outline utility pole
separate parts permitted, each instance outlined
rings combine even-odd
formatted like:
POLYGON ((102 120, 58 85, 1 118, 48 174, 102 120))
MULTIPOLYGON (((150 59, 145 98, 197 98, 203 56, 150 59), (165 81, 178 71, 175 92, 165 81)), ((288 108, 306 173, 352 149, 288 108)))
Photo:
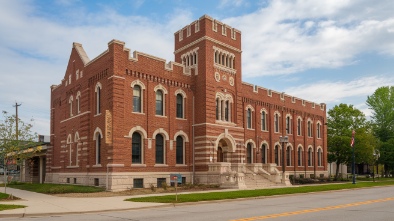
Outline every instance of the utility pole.
POLYGON ((18 119, 19 121, 18 114, 18 107, 22 105, 20 104, 19 104, 16 102, 14 106, 16 109, 16 141, 18 141, 18 119))

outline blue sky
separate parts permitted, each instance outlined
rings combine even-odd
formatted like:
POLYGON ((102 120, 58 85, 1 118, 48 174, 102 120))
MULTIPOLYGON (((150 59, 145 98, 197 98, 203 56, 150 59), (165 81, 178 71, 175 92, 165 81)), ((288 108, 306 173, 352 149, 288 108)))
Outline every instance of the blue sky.
POLYGON ((242 32, 242 72, 244 81, 318 103, 326 103, 329 109, 340 103, 352 104, 370 117, 371 112, 365 104, 367 96, 372 94, 380 86, 394 86, 394 4, 389 0, 372 1, 368 0, 304 0, 300 1, 280 0, 217 0, 120 0, 116 1, 102 0, 91 1, 75 0, 1 0, 0 5, 0 60, 1 64, 0 99, 0 109, 13 114, 15 102, 23 104, 19 107, 19 115, 25 123, 34 118, 34 132, 49 135, 50 101, 50 86, 59 84, 63 78, 73 42, 81 43, 91 60, 107 48, 107 43, 113 39, 124 41, 131 51, 139 51, 172 61, 174 46, 173 33, 205 14, 236 28, 242 32))

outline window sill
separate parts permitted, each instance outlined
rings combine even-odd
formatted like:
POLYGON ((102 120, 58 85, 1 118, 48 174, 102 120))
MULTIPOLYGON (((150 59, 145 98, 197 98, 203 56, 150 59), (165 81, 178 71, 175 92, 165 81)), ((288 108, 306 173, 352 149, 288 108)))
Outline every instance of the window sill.
POLYGON ((184 120, 184 121, 188 119, 184 118, 178 118, 177 116, 176 120, 184 120))
POLYGON ((155 164, 154 167, 168 167, 168 165, 166 164, 155 164))
POLYGON ((167 116, 163 115, 155 115, 156 117, 163 118, 167 118, 167 116))
POLYGON ((145 115, 145 113, 143 112, 132 112, 132 114, 134 114, 145 115))
POLYGON ((146 167, 146 164, 139 164, 135 163, 133 164, 129 165, 132 167, 146 167))
POLYGON ((185 164, 177 164, 174 166, 179 167, 187 167, 187 165, 185 164))
POLYGON ((95 164, 97 165, 92 165, 93 168, 101 168, 103 166, 100 164, 95 164))
POLYGON ((102 114, 100 113, 96 114, 95 113, 94 117, 100 116, 102 114))

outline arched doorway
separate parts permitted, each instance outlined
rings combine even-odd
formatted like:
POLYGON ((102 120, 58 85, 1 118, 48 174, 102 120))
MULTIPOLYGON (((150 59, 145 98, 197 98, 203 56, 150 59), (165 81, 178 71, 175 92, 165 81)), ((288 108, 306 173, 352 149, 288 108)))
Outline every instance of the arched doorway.
POLYGON ((217 152, 217 162, 224 162, 224 160, 223 151, 221 147, 219 145, 217 152))

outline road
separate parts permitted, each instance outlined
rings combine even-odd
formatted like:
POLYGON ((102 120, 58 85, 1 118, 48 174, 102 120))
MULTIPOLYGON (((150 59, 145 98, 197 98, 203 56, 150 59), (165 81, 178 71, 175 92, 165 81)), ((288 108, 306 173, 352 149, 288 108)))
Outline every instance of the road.
POLYGON ((127 220, 136 221, 178 221, 182 220, 195 221, 217 221, 226 220, 241 221, 266 220, 285 221, 332 220, 341 221, 354 220, 361 221, 394 220, 394 186, 389 187, 384 187, 337 191, 294 195, 256 199, 247 199, 227 201, 222 201, 173 206, 117 212, 109 212, 92 214, 62 215, 47 217, 9 218, 0 220, 47 221, 64 221, 68 220, 101 221, 123 221, 127 220))

